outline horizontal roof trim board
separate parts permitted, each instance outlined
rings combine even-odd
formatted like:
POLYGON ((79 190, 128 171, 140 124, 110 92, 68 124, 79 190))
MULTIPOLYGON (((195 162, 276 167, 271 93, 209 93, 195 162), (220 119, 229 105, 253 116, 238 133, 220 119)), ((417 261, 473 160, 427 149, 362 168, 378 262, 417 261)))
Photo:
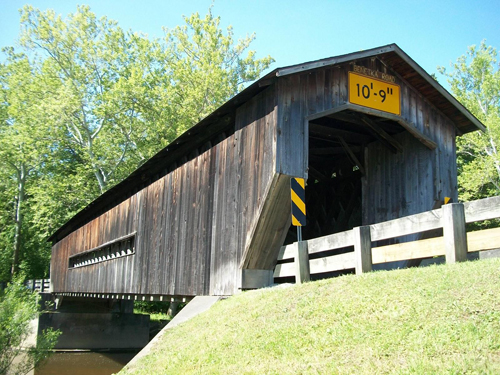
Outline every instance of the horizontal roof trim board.
MULTIPOLYGON (((74 230, 98 216, 99 212, 103 212, 115 206, 146 186, 165 175, 165 170, 171 166, 179 166, 179 162, 196 149, 203 146, 207 141, 214 141, 221 134, 229 135, 233 125, 237 108, 250 100, 261 92, 270 88, 277 81, 287 76, 295 74, 303 74, 311 70, 324 68, 371 57, 375 57, 402 77, 454 123, 459 133, 465 133, 479 129, 485 131, 484 125, 476 118, 436 81, 394 43, 385 46, 276 69, 261 78, 236 95, 156 154, 122 181, 97 198, 57 230, 48 240, 54 243, 59 241, 74 230)), ((435 148, 436 144, 418 131, 403 119, 393 119, 400 124, 429 148, 435 148)), ((362 112, 361 107, 356 107, 356 111, 362 112)))
POLYGON ((277 69, 276 75, 279 77, 306 71, 314 69, 321 68, 333 65, 337 65, 346 62, 357 59, 361 59, 374 56, 374 55, 386 53, 394 50, 395 44, 391 44, 386 46, 347 54, 343 55, 319 60, 310 62, 287 67, 277 69))

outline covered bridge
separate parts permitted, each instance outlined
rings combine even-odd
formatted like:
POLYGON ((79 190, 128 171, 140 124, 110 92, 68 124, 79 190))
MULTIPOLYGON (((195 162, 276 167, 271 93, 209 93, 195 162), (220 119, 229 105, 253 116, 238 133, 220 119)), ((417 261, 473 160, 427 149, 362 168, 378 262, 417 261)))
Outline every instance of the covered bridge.
POLYGON ((51 277, 53 292, 60 295, 114 294, 114 298, 128 298, 135 295, 154 296, 230 295, 242 289, 269 284, 281 245, 296 240, 290 226, 290 177, 307 178, 306 197, 308 220, 303 236, 307 239, 432 209, 447 196, 457 200, 456 137, 485 127, 395 44, 372 49, 277 69, 257 81, 223 105, 158 153, 126 179, 95 200, 52 235, 51 277))

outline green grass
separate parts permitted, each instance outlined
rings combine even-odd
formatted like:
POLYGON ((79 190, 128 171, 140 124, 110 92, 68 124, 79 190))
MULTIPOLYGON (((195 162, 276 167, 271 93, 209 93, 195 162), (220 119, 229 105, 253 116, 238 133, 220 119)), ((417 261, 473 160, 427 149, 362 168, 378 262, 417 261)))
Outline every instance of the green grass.
POLYGON ((173 318, 168 314, 169 302, 159 302, 139 301, 134 302, 134 314, 145 314, 150 316, 150 320, 159 322, 161 321, 170 320, 173 318))
POLYGON ((133 368, 124 368, 124 374, 500 374, 500 260, 495 259, 449 265, 347 276, 279 289, 275 288, 244 293, 219 302, 207 312, 166 333, 149 355, 136 362, 133 368))

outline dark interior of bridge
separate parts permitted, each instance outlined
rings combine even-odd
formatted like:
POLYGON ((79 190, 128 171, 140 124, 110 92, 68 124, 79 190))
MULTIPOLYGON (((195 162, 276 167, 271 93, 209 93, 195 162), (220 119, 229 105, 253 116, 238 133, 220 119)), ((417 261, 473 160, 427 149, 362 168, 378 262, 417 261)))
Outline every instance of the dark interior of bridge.
MULTIPOLYGON (((403 147, 392 137, 405 130, 402 126, 391 120, 354 111, 347 110, 313 120, 309 122, 309 162, 308 179, 306 183, 306 207, 307 225, 302 228, 302 239, 306 240, 348 230, 354 227, 362 225, 362 177, 365 173, 364 162, 364 151, 367 144, 378 140, 394 153, 401 151, 403 147)), ((286 236, 285 245, 297 241, 297 227, 291 226, 286 236)), ((351 248, 343 251, 352 251, 351 248)), ((317 254, 322 256, 326 254, 317 254)))
MULTIPOLYGON (((309 165, 306 195, 307 225, 302 228, 302 235, 304 240, 318 237, 351 229, 362 224, 361 207, 362 209, 361 184, 361 179, 365 172, 364 167, 364 149, 367 144, 375 141, 379 141, 395 153, 401 150, 401 145, 392 137, 404 130, 402 126, 391 120, 347 110, 314 120, 309 123, 309 165)), ((291 243, 297 240, 296 227, 291 227, 287 236, 285 244, 291 243)))

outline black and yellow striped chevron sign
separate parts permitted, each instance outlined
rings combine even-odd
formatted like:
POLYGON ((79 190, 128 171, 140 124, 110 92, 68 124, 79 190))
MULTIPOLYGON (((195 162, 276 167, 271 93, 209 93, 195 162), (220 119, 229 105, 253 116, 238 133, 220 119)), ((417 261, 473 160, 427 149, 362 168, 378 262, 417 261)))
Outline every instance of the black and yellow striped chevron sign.
POLYGON ((291 178, 291 190, 292 224, 294 226, 306 226, 306 217, 305 194, 305 180, 301 178, 291 178))

